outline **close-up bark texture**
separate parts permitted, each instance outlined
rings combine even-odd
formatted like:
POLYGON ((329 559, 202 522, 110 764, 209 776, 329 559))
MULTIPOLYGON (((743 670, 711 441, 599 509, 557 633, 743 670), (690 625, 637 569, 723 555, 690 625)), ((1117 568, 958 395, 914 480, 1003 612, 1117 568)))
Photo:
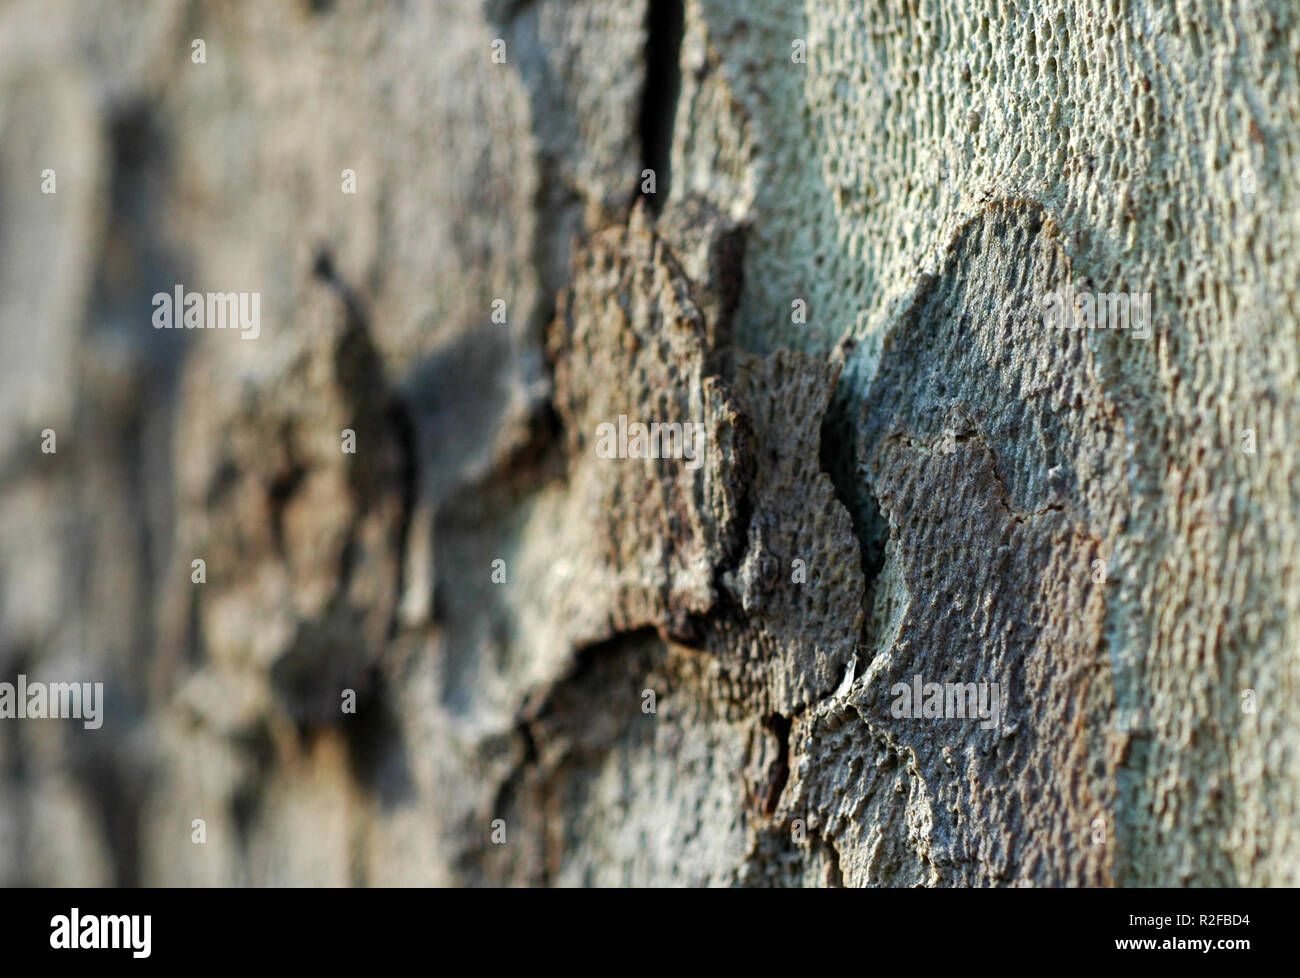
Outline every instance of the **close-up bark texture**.
POLYGON ((405 3, 14 0, 0 8, 0 681, 103 682, 103 723, 0 718, 0 885, 1300 886, 1300 63, 1300 11, 1291 0, 411 0, 405 3), (154 296, 175 291, 260 295, 259 330, 156 327, 154 296), (636 452, 627 425, 680 424, 679 452, 636 452), (931 685, 968 688, 980 714, 929 711, 931 685), (1057 329, 1044 311, 1060 295, 1094 319, 1057 329))

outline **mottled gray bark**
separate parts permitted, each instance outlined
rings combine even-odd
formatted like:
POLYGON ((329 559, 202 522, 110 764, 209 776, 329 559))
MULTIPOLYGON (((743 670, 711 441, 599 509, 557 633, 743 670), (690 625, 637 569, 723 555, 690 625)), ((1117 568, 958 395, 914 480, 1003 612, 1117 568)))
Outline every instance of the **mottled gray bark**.
POLYGON ((1300 745, 1294 694, 1300 663, 1300 321, 1294 312, 1300 269, 1300 21, 1287 0, 1038 4, 748 0, 207 4, 16 0, 0 13, 0 680, 104 682, 104 724, 0 718, 0 883, 156 884, 1293 885, 1300 883, 1300 745), (175 289, 260 294, 260 330, 154 329, 152 296, 175 289), (601 434, 621 421, 699 424, 698 456, 606 459, 601 434), (1050 298, 1123 294, 1135 328, 1053 328, 1050 298), (928 684, 955 684, 977 712, 996 683, 997 716, 902 716, 928 684))

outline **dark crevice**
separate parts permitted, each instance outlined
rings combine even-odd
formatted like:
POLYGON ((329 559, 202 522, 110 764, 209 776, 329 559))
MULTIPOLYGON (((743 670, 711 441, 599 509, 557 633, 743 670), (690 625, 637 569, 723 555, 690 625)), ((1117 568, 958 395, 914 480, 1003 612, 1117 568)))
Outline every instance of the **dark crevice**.
POLYGON ((570 665, 564 673, 529 697, 529 701, 521 711, 525 719, 530 722, 543 714, 552 704, 555 693, 561 689, 580 685, 592 676, 598 663, 603 659, 615 656, 649 641, 663 640, 655 626, 646 625, 612 633, 606 637, 577 645, 570 665))
MULTIPOLYGON (((284 513, 288 503, 307 474, 306 468, 299 464, 291 461, 287 469, 277 474, 267 489, 273 548, 276 553, 283 557, 285 553, 284 526, 284 513)), ((282 438, 287 453, 291 451, 290 440, 286 433, 282 438)))
MULTIPOLYGON (((408 570, 406 566, 410 527, 418 492, 419 472, 415 425, 411 409, 388 380, 381 354, 374 342, 369 316, 359 295, 337 272, 329 248, 318 248, 312 268, 312 275, 329 287, 345 308, 345 325, 335 353, 335 369, 339 384, 350 403, 354 414, 350 424, 359 440, 392 450, 378 468, 353 463, 349 468, 349 481, 363 511, 375 505, 380 495, 396 489, 402 502, 396 541, 398 560, 397 595, 404 593, 408 570)), ((359 517, 350 529, 343 553, 335 599, 336 606, 345 599, 359 554, 356 534, 359 517)), ((387 630, 389 638, 399 630, 396 610, 387 630)))
POLYGON ((396 635, 400 626, 398 609, 407 586, 409 577, 408 558, 410 546, 410 536, 419 483, 419 465, 414 422, 406 404, 394 393, 389 406, 389 424, 397 439, 401 461, 399 474, 402 508, 398 532, 398 569, 396 593, 398 597, 389 630, 389 639, 396 635))
POLYGON ((390 810, 415 797, 415 787, 400 719, 393 711, 384 676, 376 668, 370 668, 368 682, 358 693, 355 714, 345 715, 342 728, 347 738, 349 761, 354 780, 378 800, 383 810, 390 810))
MULTIPOLYGON (((134 887, 140 884, 140 865, 142 817, 147 776, 137 759, 96 738, 78 725, 72 728, 72 736, 76 742, 71 763, 78 779, 92 799, 93 808, 106 837, 110 842, 109 853, 113 874, 113 886, 134 887)), ((115 685, 105 684, 100 710, 109 715, 120 715, 124 690, 115 685), (114 699, 120 700, 116 710, 108 702, 114 699)))
POLYGON ((521 824, 540 833, 538 849, 542 855, 531 885, 550 886, 567 853, 566 828, 555 820, 555 803, 602 757, 645 735, 653 718, 641 714, 639 697, 651 672, 663 667, 657 653, 662 641, 656 629, 648 626, 615 633, 605 639, 577 648, 566 672, 532 694, 519 711, 508 743, 514 759, 509 772, 497 785, 490 811, 492 818, 504 818, 510 825, 521 824), (628 691, 636 697, 635 718, 613 730, 588 715, 591 703, 606 703, 628 691))
MULTIPOLYGON (((111 862, 114 886, 136 886, 140 879, 142 813, 148 774, 147 753, 127 748, 148 704, 147 682, 157 641, 154 600, 165 588, 173 532, 171 435, 176 386, 188 346, 169 331, 137 328, 155 290, 184 281, 182 257, 163 239, 159 202, 167 198, 171 182, 168 139, 155 104, 139 98, 109 105, 104 133, 108 161, 104 216, 87 309, 87 353, 75 412, 73 446, 79 441, 90 451, 67 459, 76 480, 121 485, 122 496, 95 500, 100 516, 120 526, 129 541, 124 574, 146 594, 119 640, 126 648, 105 648, 112 655, 124 654, 128 669, 119 681, 105 683, 102 709, 120 727, 120 741, 106 741, 74 727, 65 764, 91 797, 111 862), (97 369, 107 360, 126 386, 107 397, 97 369)), ((76 544, 76 593, 90 593, 96 533, 89 522, 79 525, 76 544)))
MULTIPOLYGON (((551 809, 547 795, 549 788, 547 772, 543 769, 535 735, 530 722, 524 719, 518 720, 511 736, 518 744, 520 755, 509 773, 497 786, 490 810, 490 819, 504 819, 508 832, 512 826, 528 825, 530 820, 522 815, 521 805, 528 804, 534 806, 543 813, 538 829, 537 844, 541 857, 529 885, 545 888, 551 886, 551 833, 545 813, 551 809)), ((483 884, 487 881, 480 876, 482 868, 476 857, 466 853, 458 860, 465 875, 483 884)))
MULTIPOLYGON (((354 505, 339 558, 333 594, 321 621, 301 622, 291 647, 271 668, 271 683, 305 739, 321 727, 344 723, 355 774, 367 763, 376 769, 374 782, 361 782, 378 792, 383 804, 397 804, 411 788, 399 727, 385 702, 383 676, 374 665, 383 647, 364 657, 357 652, 392 637, 397 629, 397 608, 405 575, 406 545, 416 489, 417 470, 412 423, 406 407, 388 383, 381 353, 373 341, 369 317, 357 292, 336 272, 331 252, 322 246, 315 255, 311 274, 333 291, 344 310, 343 330, 331 335, 333 370, 361 453, 346 456, 346 477, 354 505), (368 555, 359 533, 368 517, 390 505, 395 494, 401 503, 384 543, 396 554, 395 592, 399 597, 381 635, 375 635, 367 625, 365 610, 354 605, 353 580, 368 555), (339 691, 350 689, 358 695, 357 715, 340 713, 339 691)), ((288 463, 270 487, 272 535, 278 552, 285 557, 284 512, 309 472, 294 458, 292 430, 282 432, 288 463)))
POLYGON ((300 622, 289 649, 273 663, 269 677, 278 701, 299 726, 299 733, 304 734, 317 728, 350 722, 352 717, 341 712, 340 690, 353 689, 361 700, 369 694, 374 675, 365 662, 359 660, 357 650, 366 648, 366 640, 358 610, 347 606, 334 609, 323 620, 300 622))
POLYGON ((259 792, 250 786, 241 786, 232 793, 229 804, 229 813, 239 851, 245 858, 241 861, 246 862, 250 848, 253 833, 261 803, 259 792))
MULTIPOLYGON (((656 193, 648 196, 647 204, 655 214, 659 213, 670 188, 670 160, 674 122, 681 84, 680 65, 680 50, 684 29, 684 5, 682 0, 649 0, 647 16, 646 70, 640 121, 643 168, 653 170, 655 174, 656 193)), ((641 193, 641 175, 637 174, 637 189, 641 193)))
POLYGON ((227 798, 228 812, 240 858, 237 862, 248 867, 254 834, 263 808, 268 780, 275 763, 276 753, 270 728, 264 721, 243 730, 232 739, 231 745, 249 765, 247 772, 233 787, 227 798))
POLYGON ((855 535, 859 542, 860 564, 868 590, 883 566, 888 532, 888 525, 871 490, 865 468, 859 459, 858 444, 860 402, 843 396, 841 387, 832 398, 822 424, 820 447, 820 466, 830 479, 837 499, 849 514, 855 535))
POLYGON ((778 755, 768 787, 768 794, 764 804, 764 815, 771 816, 775 813, 780 797, 788 781, 790 769, 789 760, 789 736, 793 719, 777 714, 773 714, 765 719, 765 725, 778 740, 778 755))

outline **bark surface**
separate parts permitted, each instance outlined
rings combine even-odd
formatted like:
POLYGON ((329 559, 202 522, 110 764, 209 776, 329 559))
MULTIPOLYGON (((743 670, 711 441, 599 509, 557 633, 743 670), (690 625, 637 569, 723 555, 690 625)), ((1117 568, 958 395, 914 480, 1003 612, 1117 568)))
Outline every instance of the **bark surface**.
POLYGON ((395 4, 13 1, 0 13, 0 679, 104 682, 104 724, 0 719, 0 883, 226 885, 1300 885, 1300 316, 1300 12, 1287 0, 1177 2, 935 0, 456 0, 395 4), (151 327, 151 295, 175 288, 261 294, 261 335, 151 327), (601 458, 600 429, 620 420, 702 425, 700 458, 601 458), (1046 295, 1149 295, 1148 329, 1052 329, 1043 320, 1046 295), (899 690, 918 678, 1001 690, 995 721, 899 716, 899 690))

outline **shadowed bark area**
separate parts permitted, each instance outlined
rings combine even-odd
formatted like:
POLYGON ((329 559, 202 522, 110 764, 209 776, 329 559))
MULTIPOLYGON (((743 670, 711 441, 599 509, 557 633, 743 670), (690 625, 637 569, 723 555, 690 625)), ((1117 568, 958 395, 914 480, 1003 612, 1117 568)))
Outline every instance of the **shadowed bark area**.
POLYGON ((1223 886, 1300 884, 1300 584, 1300 427, 1297 11, 1285 0, 1182 5, 831 0, 793 7, 781 0, 453 0, 372 8, 345 2, 226 5, 15 0, 0 13, 0 683, 102 683, 102 724, 18 717, 0 684, 0 884, 197 885, 1223 886), (257 327, 199 328, 226 299, 257 295, 257 327), (174 328, 159 328, 157 296, 178 293, 174 328))

